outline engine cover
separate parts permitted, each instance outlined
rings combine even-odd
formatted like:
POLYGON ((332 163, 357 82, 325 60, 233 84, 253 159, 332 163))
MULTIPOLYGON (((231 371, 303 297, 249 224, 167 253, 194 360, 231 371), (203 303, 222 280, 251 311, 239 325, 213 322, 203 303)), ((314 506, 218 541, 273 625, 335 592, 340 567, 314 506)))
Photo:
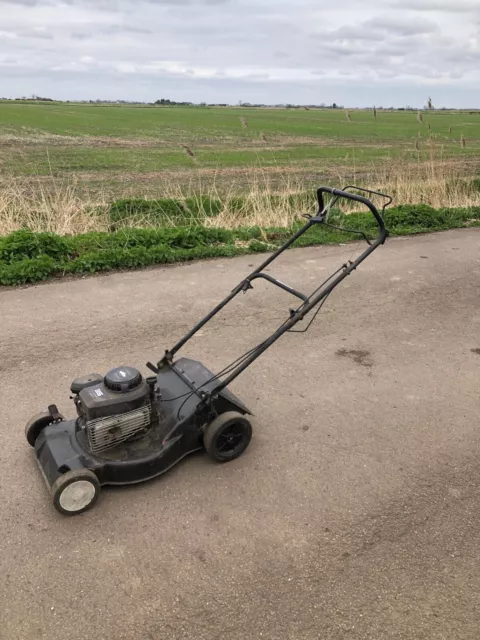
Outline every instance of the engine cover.
POLYGON ((121 393, 127 392, 137 388, 141 383, 143 378, 140 372, 136 368, 124 366, 112 370, 107 373, 104 379, 104 384, 109 390, 121 393))
POLYGON ((80 416, 84 417, 86 421, 96 420, 96 419, 129 412, 142 407, 149 403, 150 390, 145 380, 142 380, 136 388, 129 391, 118 392, 108 389, 103 381, 81 390, 78 395, 77 408, 80 416))
POLYGON ((110 372, 103 378, 87 387, 80 390, 75 402, 80 420, 80 424, 85 430, 90 448, 93 453, 97 453, 113 447, 148 429, 151 424, 152 416, 149 386, 137 370, 129 367, 121 367, 110 372))

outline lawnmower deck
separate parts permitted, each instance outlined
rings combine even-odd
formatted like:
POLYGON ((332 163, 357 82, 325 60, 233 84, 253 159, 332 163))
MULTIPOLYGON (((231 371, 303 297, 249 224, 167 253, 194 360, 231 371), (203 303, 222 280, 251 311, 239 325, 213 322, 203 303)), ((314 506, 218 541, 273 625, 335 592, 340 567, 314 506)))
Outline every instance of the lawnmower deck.
MULTIPOLYGON (((186 456, 203 448, 202 438, 203 416, 198 410, 203 401, 203 396, 215 383, 212 372, 197 361, 183 358, 172 364, 167 364, 158 372, 156 386, 158 395, 155 403, 158 417, 157 423, 142 437, 118 445, 97 455, 90 453, 85 432, 78 429, 76 420, 65 421, 45 427, 35 443, 35 454, 48 486, 52 486, 56 479, 66 472, 75 469, 89 469, 95 473, 101 485, 118 485, 139 483, 161 475, 186 456)), ((215 409, 219 413, 234 410, 246 415, 251 412, 228 388, 219 393, 215 409)))

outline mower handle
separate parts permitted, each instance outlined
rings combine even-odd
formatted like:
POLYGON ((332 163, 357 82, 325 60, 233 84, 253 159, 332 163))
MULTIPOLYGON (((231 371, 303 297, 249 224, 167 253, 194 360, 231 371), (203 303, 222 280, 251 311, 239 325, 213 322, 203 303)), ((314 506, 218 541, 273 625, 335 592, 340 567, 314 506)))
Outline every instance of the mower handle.
POLYGON ((320 187, 317 192, 318 201, 320 206, 319 217, 325 210, 325 206, 323 196, 324 193, 328 193, 339 198, 344 198, 358 202, 368 207, 374 216, 376 220, 382 235, 386 233, 385 225, 382 217, 375 206, 370 200, 363 196, 351 193, 344 190, 341 190, 329 187, 320 187))
MULTIPOLYGON (((273 253, 251 274, 234 288, 229 295, 198 323, 171 349, 166 351, 164 356, 158 364, 159 369, 167 364, 172 363, 175 355, 195 334, 241 292, 245 293, 253 288, 252 281, 259 278, 263 278, 302 300, 303 304, 296 310, 290 310, 290 316, 271 337, 233 364, 233 370, 222 372, 229 376, 219 383, 209 394, 218 393, 227 386, 282 335, 291 329, 316 307, 321 304, 340 283, 349 275, 374 251, 387 240, 388 234, 382 217, 373 203, 365 197, 346 191, 355 187, 348 187, 344 190, 327 187, 321 187, 317 190, 317 194, 320 210, 315 216, 307 215, 308 223, 297 231, 287 242, 273 253), (345 231, 362 234, 370 246, 354 261, 349 260, 346 264, 329 278, 309 297, 265 273, 266 268, 313 226, 321 224, 328 224, 325 219, 329 211, 325 207, 323 197, 324 193, 358 202, 366 206, 376 219, 380 232, 377 238, 371 243, 363 232, 333 227, 345 231)), ((367 193, 373 193, 384 197, 389 201, 386 206, 393 200, 388 196, 367 190, 359 189, 367 193)), ((217 380, 223 374, 219 374, 212 380, 217 380)))

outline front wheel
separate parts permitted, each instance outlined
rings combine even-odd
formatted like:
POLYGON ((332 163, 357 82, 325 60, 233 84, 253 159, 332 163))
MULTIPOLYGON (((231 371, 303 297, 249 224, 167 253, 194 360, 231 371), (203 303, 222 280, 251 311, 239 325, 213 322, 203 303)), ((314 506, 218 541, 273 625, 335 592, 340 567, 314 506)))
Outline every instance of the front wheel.
POLYGON ((54 507, 61 513, 65 515, 76 515, 84 512, 93 507, 99 496, 100 492, 100 484, 96 475, 91 471, 86 469, 68 471, 57 479, 51 487, 51 491, 54 507))
MULTIPOLYGON (((48 426, 54 423, 54 419, 51 414, 47 411, 48 412, 42 412, 35 415, 28 421, 25 427, 25 435, 28 442, 33 448, 37 439, 41 432, 48 426)), ((60 416, 63 421, 63 416, 60 416)))
POLYGON ((207 452, 212 459, 221 463, 230 461, 239 457, 247 448, 252 438, 252 426, 249 420, 244 416, 237 412, 228 412, 218 416, 206 427, 204 435, 204 445, 207 452))

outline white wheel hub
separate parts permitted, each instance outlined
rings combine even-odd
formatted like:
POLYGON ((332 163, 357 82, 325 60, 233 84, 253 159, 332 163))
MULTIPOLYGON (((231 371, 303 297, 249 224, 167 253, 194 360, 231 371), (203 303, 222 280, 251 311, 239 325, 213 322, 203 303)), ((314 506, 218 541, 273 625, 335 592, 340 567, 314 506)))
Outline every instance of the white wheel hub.
POLYGON ((93 483, 87 480, 79 480, 71 483, 62 491, 58 501, 60 505, 65 511, 73 513, 81 510, 88 506, 94 499, 96 494, 96 489, 93 483))

